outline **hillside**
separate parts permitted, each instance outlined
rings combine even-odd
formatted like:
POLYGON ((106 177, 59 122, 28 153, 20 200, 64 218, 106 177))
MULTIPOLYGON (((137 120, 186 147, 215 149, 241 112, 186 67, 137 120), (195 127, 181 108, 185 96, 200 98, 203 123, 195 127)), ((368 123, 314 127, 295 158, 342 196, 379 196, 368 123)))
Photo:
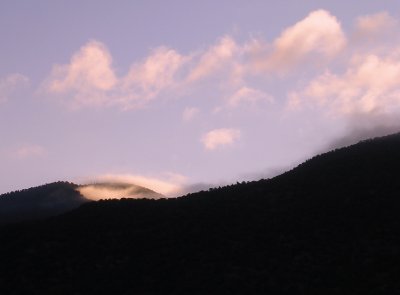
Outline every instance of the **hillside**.
POLYGON ((164 196, 144 187, 129 183, 111 182, 101 182, 83 185, 78 185, 73 183, 61 181, 0 195, 0 224, 40 219, 61 214, 77 208, 83 204, 94 200, 120 198, 145 198, 156 199, 163 198, 164 196))
POLYGON ((56 182, 36 187, 12 192, 0 195, 0 224, 3 223, 21 221, 48 217, 63 213, 78 207, 84 203, 89 202, 77 190, 78 186, 75 184, 67 182, 56 182))
POLYGON ((0 294, 253 294, 400 294, 400 181, 400 134, 395 134, 361 143, 314 157, 292 170, 272 179, 239 184, 188 195, 177 199, 144 200, 113 200, 88 203, 66 214, 43 221, 2 227, 0 236, 0 294))

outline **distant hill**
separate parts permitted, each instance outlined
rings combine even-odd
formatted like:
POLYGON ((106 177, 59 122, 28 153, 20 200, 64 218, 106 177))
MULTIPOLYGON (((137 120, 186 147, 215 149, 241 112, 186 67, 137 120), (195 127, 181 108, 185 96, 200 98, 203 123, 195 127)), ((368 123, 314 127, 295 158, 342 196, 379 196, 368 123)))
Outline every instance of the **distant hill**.
POLYGON ((238 184, 196 193, 175 199, 112 200, 87 203, 68 213, 44 221, 6 226, 0 230, 0 294, 286 294, 400 294, 400 134, 388 136, 366 141, 314 157, 292 170, 272 179, 238 184))
POLYGON ((6 223, 31 220, 55 216, 77 208, 81 205, 88 202, 101 199, 128 198, 147 198, 156 199, 164 197, 164 196, 146 188, 132 184, 113 182, 102 182, 85 185, 77 185, 73 183, 62 181, 0 195, 0 223, 6 223))
POLYGON ((0 223, 28 220, 53 216, 76 208, 84 203, 89 202, 77 190, 78 186, 75 184, 67 182, 56 182, 36 187, 12 192, 0 195, 0 223))

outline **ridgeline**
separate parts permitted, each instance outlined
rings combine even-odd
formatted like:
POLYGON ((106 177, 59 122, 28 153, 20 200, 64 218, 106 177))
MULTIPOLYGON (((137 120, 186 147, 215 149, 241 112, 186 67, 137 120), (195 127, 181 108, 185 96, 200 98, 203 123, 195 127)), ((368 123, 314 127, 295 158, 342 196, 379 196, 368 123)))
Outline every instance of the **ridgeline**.
POLYGON ((368 140, 312 158, 294 169, 272 179, 238 184, 187 195, 176 199, 136 200, 127 199, 90 202, 64 214, 47 219, 3 226, 0 231, 0 294, 7 294, 396 294, 400 292, 400 134, 368 140))

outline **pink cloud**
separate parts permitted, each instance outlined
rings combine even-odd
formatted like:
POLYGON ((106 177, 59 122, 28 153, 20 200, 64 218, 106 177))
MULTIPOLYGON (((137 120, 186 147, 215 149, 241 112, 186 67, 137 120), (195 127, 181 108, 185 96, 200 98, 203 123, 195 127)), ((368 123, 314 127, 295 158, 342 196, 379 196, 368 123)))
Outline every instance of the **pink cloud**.
POLYGON ((291 92, 289 104, 308 104, 315 105, 326 108, 331 112, 338 114, 389 112, 400 109, 400 86, 398 82, 400 81, 400 47, 390 53, 380 56, 375 54, 355 55, 350 62, 346 71, 341 74, 335 74, 328 71, 312 80, 308 84, 301 92, 291 92))
POLYGON ((224 36, 226 37, 221 38, 217 44, 209 48, 206 52, 202 54, 199 61, 189 74, 188 79, 190 81, 195 81, 209 76, 213 74, 217 71, 222 69, 226 64, 232 61, 239 48, 235 41, 229 36, 224 36))
POLYGON ((387 12, 379 12, 379 13, 368 15, 362 16, 357 18, 355 26, 355 34, 358 39, 366 39, 371 41, 382 36, 387 36, 388 33, 398 25, 398 21, 394 18, 387 12))
POLYGON ((273 97, 269 95, 262 91, 248 87, 244 86, 240 88, 233 94, 233 95, 229 97, 228 101, 228 105, 231 107, 237 107, 242 104, 251 105, 257 104, 257 103, 261 102, 265 102, 272 103, 273 101, 273 97))
POLYGON ((76 53, 72 57, 69 64, 63 65, 55 65, 51 75, 52 78, 48 85, 49 92, 62 92, 72 90, 92 89, 105 90, 110 90, 116 85, 117 79, 112 68, 112 58, 106 47, 102 43, 95 41, 90 41, 85 45, 76 53))
POLYGON ((45 148, 39 145, 35 144, 27 144, 29 145, 24 145, 20 147, 15 150, 14 155, 19 159, 23 159, 40 157, 44 156, 46 152, 45 148))
POLYGON ((151 53, 144 61, 133 64, 128 74, 124 77, 117 77, 112 66, 112 57, 105 45, 97 41, 90 41, 81 48, 72 57, 69 64, 59 65, 55 65, 50 75, 46 80, 43 88, 45 92, 52 94, 57 94, 64 98, 66 102, 74 108, 91 107, 117 106, 126 109, 141 107, 157 96, 161 91, 172 88, 176 85, 175 76, 178 71, 187 60, 187 57, 182 56, 174 50, 164 47, 160 47, 152 51, 151 53))
POLYGON ((309 59, 316 60, 319 58, 331 59, 341 51, 346 46, 346 38, 337 19, 326 10, 318 10, 312 12, 305 18, 283 31, 281 35, 273 42, 272 46, 266 45, 258 41, 252 43, 248 49, 255 59, 253 65, 256 70, 271 72, 284 72, 296 66, 309 59))
POLYGON ((215 129, 208 132, 203 136, 202 140, 204 147, 208 150, 214 150, 219 147, 223 146, 227 146, 231 145, 240 138, 241 134, 240 130, 236 129, 232 129, 222 128, 220 129, 215 129))
POLYGON ((186 107, 183 112, 182 117, 184 121, 190 121, 192 120, 199 114, 200 110, 198 108, 192 107, 186 107))
POLYGON ((152 52, 143 62, 134 64, 131 68, 127 76, 122 79, 122 91, 126 93, 131 93, 133 96, 129 96, 122 95, 122 99, 132 99, 132 98, 149 100, 157 96, 161 91, 174 88, 178 83, 178 79, 177 75, 179 71, 189 59, 172 49, 165 47, 159 47, 152 52))

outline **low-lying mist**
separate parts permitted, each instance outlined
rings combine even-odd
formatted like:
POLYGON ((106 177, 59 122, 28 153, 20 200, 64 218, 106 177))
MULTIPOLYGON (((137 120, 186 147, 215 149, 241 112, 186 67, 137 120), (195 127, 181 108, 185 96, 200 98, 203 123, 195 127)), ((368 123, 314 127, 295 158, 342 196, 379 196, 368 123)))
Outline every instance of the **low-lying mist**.
POLYGON ((86 198, 92 200, 109 199, 132 198, 145 198, 156 199, 163 198, 163 195, 144 187, 129 183, 107 182, 103 182, 101 183, 97 183, 82 185, 77 190, 86 198))

